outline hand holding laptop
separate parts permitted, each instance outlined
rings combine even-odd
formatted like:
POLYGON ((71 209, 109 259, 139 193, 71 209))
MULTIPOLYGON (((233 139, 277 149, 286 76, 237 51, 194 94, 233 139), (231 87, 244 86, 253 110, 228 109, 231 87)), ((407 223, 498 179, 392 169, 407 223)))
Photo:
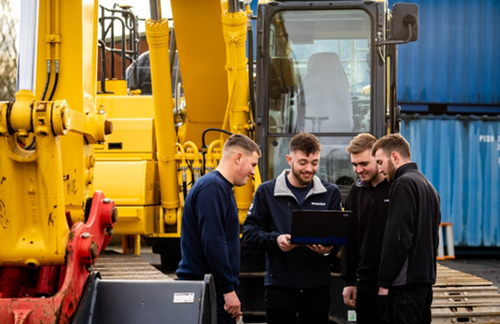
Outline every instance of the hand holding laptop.
POLYGON ((317 245, 315 244, 311 245, 306 245, 308 248, 315 252, 326 255, 329 254, 332 249, 333 249, 333 245, 329 246, 324 246, 320 244, 317 245))
MULTIPOLYGON (((296 244, 292 244, 290 243, 291 235, 289 234, 283 234, 279 236, 278 235, 277 241, 278 247, 284 252, 288 252, 299 245, 296 244)), ((332 250, 333 246, 324 246, 320 244, 317 245, 315 244, 311 245, 306 245, 308 248, 315 252, 323 254, 327 254, 328 253, 332 250)))
POLYGON ((288 252, 294 248, 297 247, 297 244, 290 244, 291 235, 289 234, 283 234, 277 237, 277 243, 279 248, 284 252, 288 252))

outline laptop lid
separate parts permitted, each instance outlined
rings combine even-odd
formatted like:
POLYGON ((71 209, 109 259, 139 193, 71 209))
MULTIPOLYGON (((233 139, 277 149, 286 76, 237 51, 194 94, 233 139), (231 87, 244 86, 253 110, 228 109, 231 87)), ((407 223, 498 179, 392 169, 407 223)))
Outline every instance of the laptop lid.
POLYGON ((352 211, 322 210, 294 210, 293 214, 291 236, 291 244, 302 244, 306 245, 319 244, 326 246, 331 245, 342 245, 346 244, 350 229, 351 223, 352 211))

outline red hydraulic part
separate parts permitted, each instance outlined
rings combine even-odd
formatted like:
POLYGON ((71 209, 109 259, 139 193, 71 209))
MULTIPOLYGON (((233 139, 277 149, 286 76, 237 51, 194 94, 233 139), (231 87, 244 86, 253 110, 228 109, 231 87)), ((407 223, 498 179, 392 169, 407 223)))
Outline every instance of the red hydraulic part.
POLYGON ((117 212, 114 202, 108 198, 105 198, 103 192, 97 191, 92 198, 92 204, 87 223, 78 222, 73 225, 69 234, 65 266, 43 266, 37 269, 32 269, 21 267, 5 267, 0 269, 0 323, 31 324, 68 323, 75 312, 86 284, 87 279, 100 252, 104 250, 111 238, 112 230, 117 216, 117 212))

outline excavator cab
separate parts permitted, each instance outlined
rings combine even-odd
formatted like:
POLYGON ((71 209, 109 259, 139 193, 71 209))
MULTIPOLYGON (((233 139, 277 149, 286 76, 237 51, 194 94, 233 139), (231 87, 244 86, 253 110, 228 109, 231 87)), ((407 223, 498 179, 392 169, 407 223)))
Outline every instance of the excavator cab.
MULTIPOLYGON (((258 103, 256 120, 258 136, 266 159, 262 159, 261 171, 263 179, 275 178, 287 166, 284 157, 288 152, 289 139, 297 132, 305 131, 315 134, 322 143, 321 162, 318 177, 338 185, 344 197, 357 176, 352 169, 346 148, 353 137, 361 132, 369 132, 379 137, 386 133, 390 122, 388 118, 390 111, 395 110, 395 97, 389 94, 395 92, 395 54, 395 44, 403 42, 394 39, 388 32, 389 24, 387 3, 374 1, 326 2, 279 1, 260 4, 258 9, 257 36, 257 89, 258 103), (386 44, 383 40, 392 38, 392 44, 386 44)), ((405 25, 401 23, 396 28, 403 31, 398 36, 406 39, 408 35, 405 25)), ((406 4, 398 4, 402 16, 407 12, 406 4)), ((418 10, 412 14, 418 19, 418 10)), ((415 31, 410 40, 416 40, 415 31)))

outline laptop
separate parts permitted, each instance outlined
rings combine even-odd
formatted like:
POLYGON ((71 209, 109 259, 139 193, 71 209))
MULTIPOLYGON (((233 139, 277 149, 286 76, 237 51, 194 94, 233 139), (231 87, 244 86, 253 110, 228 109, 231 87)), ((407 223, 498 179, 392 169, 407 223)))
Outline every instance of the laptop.
POLYGON ((305 245, 320 244, 325 246, 334 245, 343 245, 347 243, 347 239, 350 231, 352 211, 322 210, 294 210, 293 214, 291 234, 291 244, 300 244, 305 245))

